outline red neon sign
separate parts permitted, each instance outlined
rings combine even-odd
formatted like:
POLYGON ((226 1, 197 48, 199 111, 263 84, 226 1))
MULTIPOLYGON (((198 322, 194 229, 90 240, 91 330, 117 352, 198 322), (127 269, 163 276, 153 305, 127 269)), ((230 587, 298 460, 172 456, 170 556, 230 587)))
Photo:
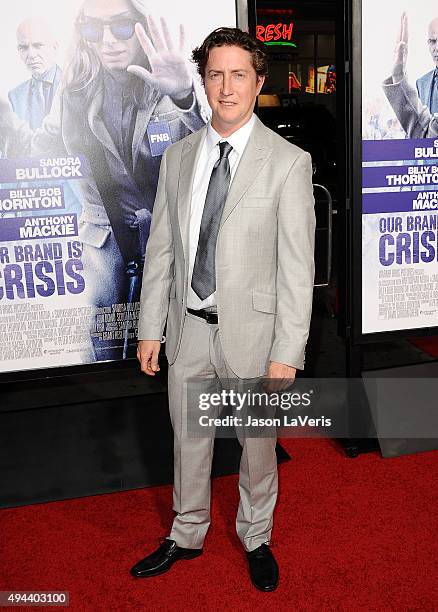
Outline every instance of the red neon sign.
POLYGON ((295 9, 281 9, 261 8, 257 8, 257 15, 287 15, 288 17, 292 16, 295 11, 293 10, 295 9))
POLYGON ((285 23, 269 24, 265 26, 263 25, 256 25, 256 36, 259 40, 263 42, 278 41, 291 41, 292 36, 294 24, 295 23, 291 22, 287 24, 285 23))

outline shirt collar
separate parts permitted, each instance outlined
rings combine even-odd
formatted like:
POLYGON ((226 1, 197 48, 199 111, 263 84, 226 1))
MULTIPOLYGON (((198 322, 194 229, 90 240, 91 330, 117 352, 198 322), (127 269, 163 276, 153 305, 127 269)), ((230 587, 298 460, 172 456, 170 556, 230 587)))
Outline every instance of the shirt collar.
POLYGON ((221 141, 225 141, 229 143, 240 157, 242 155, 248 141, 255 122, 255 114, 253 113, 250 119, 240 128, 234 132, 229 137, 224 138, 212 127, 211 122, 208 123, 207 128, 206 142, 208 156, 212 152, 213 148, 221 141))
POLYGON ((51 86, 54 82, 57 72, 58 67, 55 63, 51 68, 41 75, 37 76, 33 76, 33 79, 51 84, 51 86))

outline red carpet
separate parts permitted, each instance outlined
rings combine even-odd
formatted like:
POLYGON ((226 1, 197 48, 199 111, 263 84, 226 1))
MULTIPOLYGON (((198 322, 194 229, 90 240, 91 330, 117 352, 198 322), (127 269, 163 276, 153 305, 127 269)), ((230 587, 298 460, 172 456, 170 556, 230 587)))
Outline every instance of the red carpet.
POLYGON ((285 440, 284 446, 294 459, 280 466, 280 496, 276 514, 273 549, 280 563, 281 576, 277 592, 264 594, 254 590, 248 579, 245 560, 234 530, 234 518, 238 497, 236 476, 223 477, 213 482, 213 522, 206 543, 204 555, 194 560, 178 562, 169 573, 152 579, 137 580, 129 576, 129 567, 158 544, 158 536, 166 535, 171 519, 171 488, 167 486, 26 507, 1 511, 0 590, 66 590, 70 592, 70 610, 99 611, 164 610, 180 612, 235 610, 310 611, 408 611, 435 612, 438 608, 438 485, 437 452, 432 452, 384 460, 376 453, 349 460, 329 440, 285 440))

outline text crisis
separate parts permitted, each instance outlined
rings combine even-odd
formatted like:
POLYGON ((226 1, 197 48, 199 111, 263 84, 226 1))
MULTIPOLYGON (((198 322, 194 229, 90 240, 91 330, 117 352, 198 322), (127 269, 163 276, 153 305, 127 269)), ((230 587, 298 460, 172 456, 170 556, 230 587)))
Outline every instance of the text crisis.
POLYGON ((57 243, 41 245, 32 245, 16 246, 12 249, 5 247, 0 248, 0 299, 17 300, 41 297, 46 298, 54 295, 79 294, 85 290, 85 280, 81 273, 84 269, 80 258, 82 254, 82 246, 80 242, 74 241, 67 244, 66 254, 62 244, 57 243))

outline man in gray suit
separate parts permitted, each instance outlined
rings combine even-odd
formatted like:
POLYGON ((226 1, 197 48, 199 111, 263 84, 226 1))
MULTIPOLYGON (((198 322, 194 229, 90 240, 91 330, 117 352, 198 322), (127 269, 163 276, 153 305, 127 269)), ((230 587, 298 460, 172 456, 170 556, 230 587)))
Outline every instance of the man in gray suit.
POLYGON ((409 138, 417 138, 434 137, 438 135, 438 119, 421 100, 416 89, 407 81, 406 66, 408 51, 408 18, 405 12, 401 16, 400 26, 395 47, 395 59, 392 73, 382 84, 383 90, 397 117, 403 129, 409 138))
MULTIPOLYGON (((310 155, 266 128, 252 112, 267 73, 266 51, 252 36, 235 28, 218 28, 193 52, 213 114, 210 124, 168 148, 163 156, 144 270, 138 338, 138 355, 142 371, 152 376, 159 370, 158 361, 160 342, 167 320, 166 353, 169 363, 168 384, 170 414, 174 431, 174 508, 176 515, 169 535, 155 552, 138 562, 130 572, 137 577, 155 576, 168 570, 176 560, 199 557, 210 522, 210 474, 213 449, 213 437, 188 437, 186 426, 187 413, 185 384, 189 378, 249 380, 267 376, 273 388, 282 389, 295 377, 296 369, 302 369, 311 313, 314 267, 313 255, 315 219, 310 155)), ((277 489, 276 438, 239 438, 242 448, 239 483, 240 499, 236 522, 237 532, 246 552, 253 584, 262 591, 274 591, 278 582, 278 566, 269 547, 277 489)))
POLYGON ((428 26, 428 38, 427 42, 429 50, 435 65, 435 68, 418 79, 416 83, 418 94, 422 103, 427 106, 431 114, 438 113, 438 29, 438 18, 434 18, 428 26))
POLYGON ((17 47, 19 55, 32 77, 9 92, 8 96, 13 109, 19 118, 26 121, 33 130, 41 127, 44 118, 50 111, 54 96, 61 80, 61 70, 55 61, 58 49, 58 43, 48 23, 39 18, 29 18, 20 23, 17 29, 17 47))

